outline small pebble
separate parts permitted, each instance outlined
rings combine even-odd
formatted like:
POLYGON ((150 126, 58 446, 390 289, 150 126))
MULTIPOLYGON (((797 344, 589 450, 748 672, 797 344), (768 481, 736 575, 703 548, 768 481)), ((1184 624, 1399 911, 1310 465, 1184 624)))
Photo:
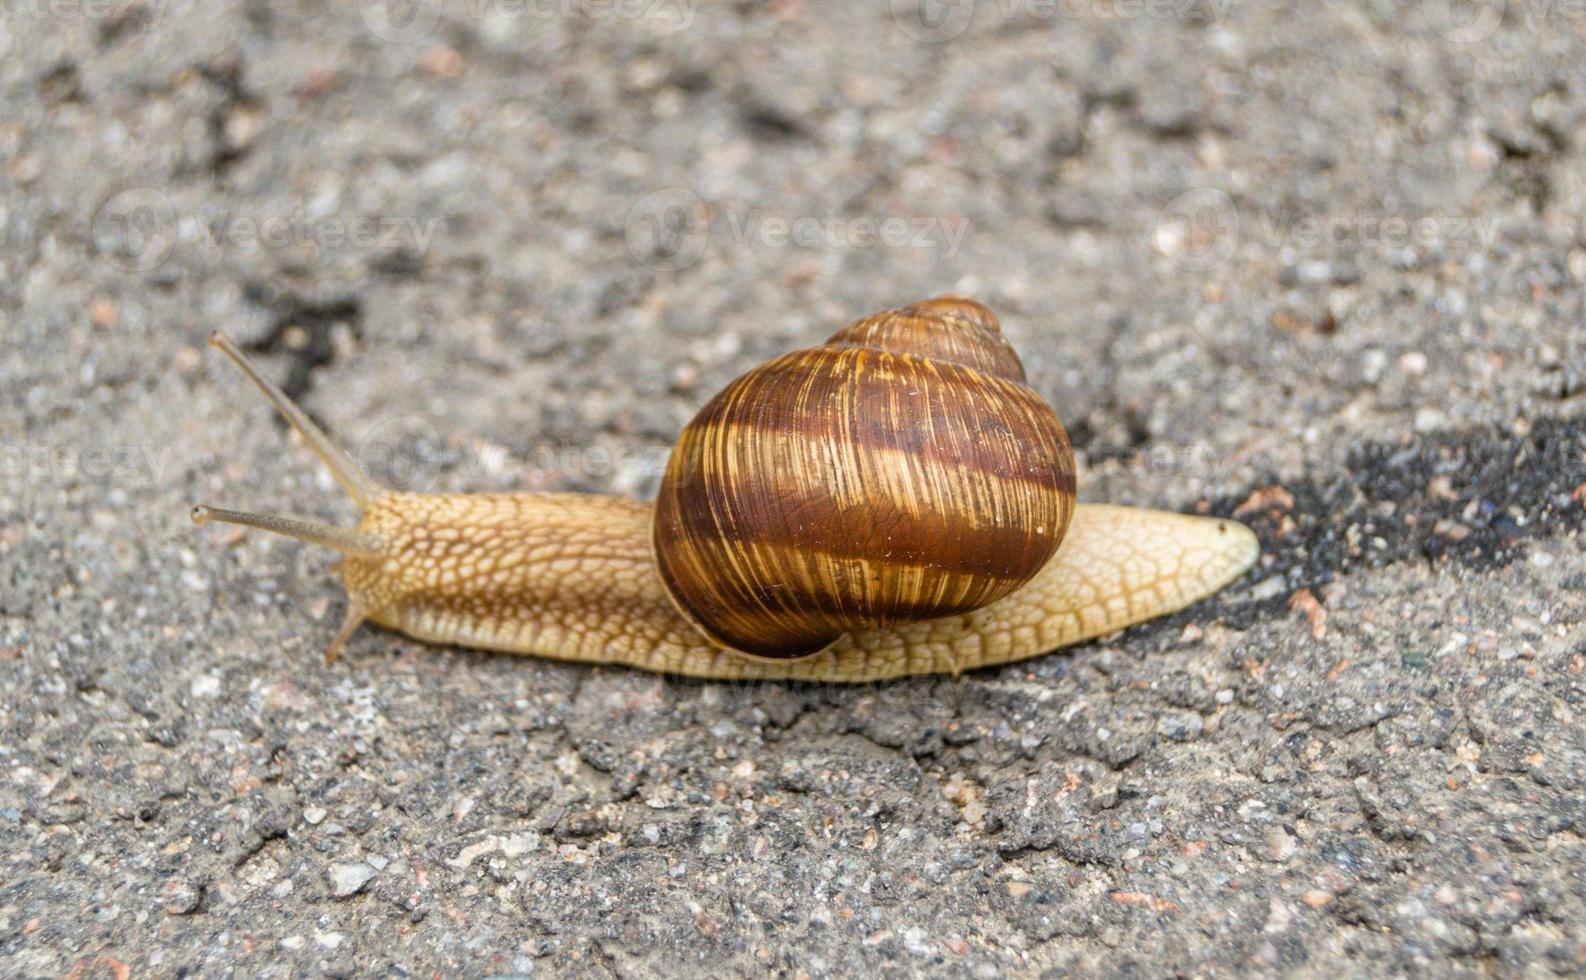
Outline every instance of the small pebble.
POLYGON ((692 364, 683 363, 676 366, 673 370, 670 377, 670 386, 674 392, 681 394, 692 392, 698 385, 700 378, 700 370, 692 364))
POLYGON ((422 71, 435 77, 445 79, 454 78, 461 74, 465 66, 464 58, 457 50, 444 46, 437 46, 424 51, 418 59, 418 65, 422 71))
POLYGON ((1274 598, 1285 593, 1288 589, 1285 576, 1280 574, 1271 576, 1250 589, 1250 596, 1253 601, 1263 601, 1274 598))
POLYGON ((1204 729, 1203 719, 1197 714, 1189 712, 1172 712, 1162 716, 1157 722, 1157 732, 1165 737, 1178 741, 1187 741, 1200 735, 1204 729))
POLYGON ((1386 369, 1388 362, 1387 354, 1381 350, 1369 349, 1362 354, 1362 376, 1367 383, 1374 385, 1380 381, 1386 369))
POLYGON ((340 898, 350 897, 362 891, 376 875, 376 870, 365 862, 334 864, 327 872, 327 878, 330 884, 333 897, 340 898))
POLYGON ((187 878, 169 878, 163 885, 161 891, 161 899, 164 904, 164 910, 170 915, 184 915, 193 913, 199 909, 202 899, 202 890, 187 878))

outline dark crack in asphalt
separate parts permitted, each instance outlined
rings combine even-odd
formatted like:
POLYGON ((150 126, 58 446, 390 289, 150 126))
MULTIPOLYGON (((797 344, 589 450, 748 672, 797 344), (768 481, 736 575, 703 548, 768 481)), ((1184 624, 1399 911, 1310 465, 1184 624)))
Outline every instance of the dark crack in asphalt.
POLYGON ((345 327, 358 334, 361 305, 355 297, 338 297, 322 300, 308 299, 258 283, 250 283, 245 290, 249 301, 269 309, 272 315, 271 327, 263 336, 244 345, 247 350, 257 353, 286 353, 290 360, 288 371, 280 386, 287 395, 296 400, 302 399, 311 387, 313 370, 333 362, 335 355, 333 338, 336 327, 345 327))
POLYGON ((1447 431, 1408 437, 1399 443, 1368 442, 1352 449, 1341 472, 1298 480, 1271 478, 1209 502, 1206 513, 1240 517, 1260 538, 1264 558, 1243 584, 1178 614, 1132 628, 1135 636, 1178 632, 1186 623, 1220 618, 1233 628, 1246 629, 1260 619, 1284 614, 1291 595, 1298 589, 1318 589, 1355 570, 1380 568, 1400 562, 1451 563, 1476 571, 1505 567, 1524 555, 1531 542, 1580 530, 1586 522, 1586 417, 1536 419, 1523 434, 1490 427, 1474 432, 1447 431), (1280 488, 1292 499, 1263 506, 1249 502, 1268 488, 1280 488), (1252 587, 1268 584, 1253 601, 1252 587))

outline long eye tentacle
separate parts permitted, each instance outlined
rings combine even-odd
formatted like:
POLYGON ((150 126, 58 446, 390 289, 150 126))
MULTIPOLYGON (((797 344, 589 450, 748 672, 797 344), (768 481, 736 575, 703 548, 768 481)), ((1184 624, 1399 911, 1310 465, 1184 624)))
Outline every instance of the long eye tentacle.
POLYGON ((337 481, 363 511, 392 492, 364 473, 354 460, 340 447, 298 406, 282 391, 265 377, 258 369, 226 335, 217 331, 209 339, 209 344, 219 350, 240 369, 286 420, 304 439, 337 481))
POLYGON ((198 505, 193 507, 191 514, 193 522, 200 525, 212 522, 230 523, 259 529, 330 548, 343 554, 361 557, 379 557, 385 553, 385 541, 375 534, 290 516, 255 513, 198 505))

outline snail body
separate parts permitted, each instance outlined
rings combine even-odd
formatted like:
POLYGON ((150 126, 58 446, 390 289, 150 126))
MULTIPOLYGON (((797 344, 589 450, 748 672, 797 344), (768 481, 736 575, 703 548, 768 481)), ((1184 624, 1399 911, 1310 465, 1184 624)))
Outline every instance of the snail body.
POLYGON ((941 298, 856 321, 822 346, 779 358, 733 383, 685 429, 655 505, 604 495, 560 493, 421 494, 392 491, 374 482, 222 335, 211 337, 298 430, 363 512, 357 528, 196 506, 193 520, 245 524, 340 550, 348 613, 325 655, 331 660, 366 619, 424 641, 719 679, 781 678, 854 683, 924 673, 950 673, 1024 659, 1186 607, 1244 574, 1260 552, 1253 534, 1237 522, 1132 508, 1074 504, 1073 457, 1055 415, 1023 383, 1023 371, 988 310, 967 300, 941 298), (775 424, 754 425, 790 405, 797 411, 848 406, 848 414, 784 428, 809 440, 758 443, 775 424), (767 483, 746 496, 744 479, 767 483), (758 513, 765 519, 750 530, 742 522, 758 513))

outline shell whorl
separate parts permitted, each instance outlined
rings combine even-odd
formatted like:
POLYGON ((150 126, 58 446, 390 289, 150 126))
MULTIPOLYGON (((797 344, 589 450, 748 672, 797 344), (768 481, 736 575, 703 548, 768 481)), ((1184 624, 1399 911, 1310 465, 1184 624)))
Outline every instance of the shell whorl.
POLYGON ((1066 436, 1052 409, 1024 381, 1024 369, 989 309, 965 298, 941 297, 854 321, 824 344, 778 357, 737 379, 708 403, 684 430, 674 450, 657 499, 653 535, 657 569, 677 608, 715 642, 730 649, 767 658, 814 654, 851 630, 967 612, 997 600, 1031 579, 1056 552, 1074 507, 1074 461, 1066 436))

